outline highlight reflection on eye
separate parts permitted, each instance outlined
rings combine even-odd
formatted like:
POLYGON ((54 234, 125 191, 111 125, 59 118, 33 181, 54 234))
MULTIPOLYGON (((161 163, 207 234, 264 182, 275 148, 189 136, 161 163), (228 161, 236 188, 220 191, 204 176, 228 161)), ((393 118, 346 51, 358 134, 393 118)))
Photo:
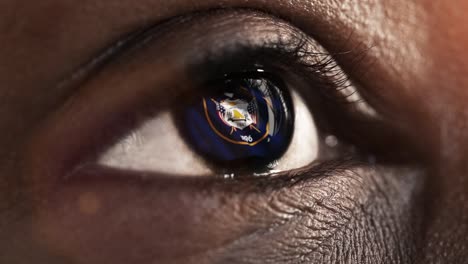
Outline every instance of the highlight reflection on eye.
POLYGON ((221 173, 225 176, 239 172, 246 173, 266 173, 296 169, 306 166, 314 161, 318 152, 318 137, 312 116, 300 95, 289 89, 278 76, 264 74, 262 69, 257 73, 228 74, 220 80, 209 83, 208 92, 179 99, 177 109, 171 113, 161 113, 155 118, 146 122, 103 154, 99 164, 114 168, 188 175, 203 175, 221 173))

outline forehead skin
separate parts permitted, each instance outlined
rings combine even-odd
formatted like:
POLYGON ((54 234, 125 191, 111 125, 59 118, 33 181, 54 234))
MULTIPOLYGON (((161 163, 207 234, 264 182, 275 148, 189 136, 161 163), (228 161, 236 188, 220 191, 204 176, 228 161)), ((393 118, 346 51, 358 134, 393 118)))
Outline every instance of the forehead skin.
MULTIPOLYGON (((373 62, 373 66, 360 81, 364 83, 375 80, 370 92, 378 93, 377 101, 388 107, 401 106, 395 113, 425 146, 425 151, 431 160, 430 175, 425 186, 425 198, 418 217, 423 219, 423 228, 416 228, 422 240, 415 258, 421 263, 456 263, 468 258, 467 240, 468 234, 468 184, 465 158, 468 151, 466 132, 468 92, 465 88, 468 84, 468 19, 464 12, 468 9, 467 1, 457 0, 449 1, 397 0, 393 1, 375 0, 358 1, 270 0, 208 0, 190 1, 180 0, 168 1, 146 0, 95 1, 47 0, 41 1, 1 0, 0 5, 0 134, 0 175, 7 175, 0 185, 5 197, 0 204, 8 208, 0 219, 0 228, 7 231, 18 216, 13 212, 19 208, 12 200, 20 183, 15 178, 17 159, 20 155, 21 145, 42 119, 71 92, 57 84, 72 73, 77 67, 87 62, 101 50, 127 33, 170 17, 192 11, 221 7, 246 7, 264 10, 285 18, 316 38, 331 50, 342 51, 360 45, 372 46, 367 59, 373 62)), ((22 254, 14 246, 8 245, 14 249, 11 254, 22 254)))

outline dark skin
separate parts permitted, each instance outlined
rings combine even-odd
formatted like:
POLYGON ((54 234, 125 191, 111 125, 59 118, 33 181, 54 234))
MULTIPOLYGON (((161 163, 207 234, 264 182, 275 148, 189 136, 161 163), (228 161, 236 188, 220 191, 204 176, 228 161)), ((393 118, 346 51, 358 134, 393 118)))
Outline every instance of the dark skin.
POLYGON ((0 218, 0 263, 464 263, 467 257, 468 217, 468 188, 466 158, 468 147, 466 132, 466 110, 468 77, 468 22, 464 12, 468 7, 464 1, 320 1, 308 0, 286 1, 238 0, 166 1, 77 1, 49 0, 32 2, 5 0, 0 3, 0 140, 1 207, 0 218), (366 142, 356 140, 355 144, 378 154, 377 163, 350 162, 318 166, 297 171, 293 179, 250 179, 228 182, 208 177, 184 178, 150 173, 150 179, 143 180, 139 173, 106 172, 101 175, 83 173, 66 181, 61 180, 75 157, 68 154, 91 148, 109 135, 96 135, 96 124, 106 126, 109 116, 120 116, 117 107, 137 107, 148 86, 154 87, 151 96, 158 108, 171 107, 164 96, 173 94, 162 89, 190 79, 180 68, 195 51, 201 53, 211 42, 201 38, 218 34, 216 39, 253 38, 270 27, 277 27, 280 18, 317 42, 328 52, 335 54, 337 62, 361 88, 365 99, 385 117, 386 130, 375 130, 366 142), (107 59, 100 57, 106 49, 133 32, 160 24, 163 20, 216 8, 250 8, 242 11, 232 10, 206 18, 196 19, 189 25, 169 27, 168 34, 157 35, 145 48, 107 59), (364 54, 356 64, 356 54, 364 54))

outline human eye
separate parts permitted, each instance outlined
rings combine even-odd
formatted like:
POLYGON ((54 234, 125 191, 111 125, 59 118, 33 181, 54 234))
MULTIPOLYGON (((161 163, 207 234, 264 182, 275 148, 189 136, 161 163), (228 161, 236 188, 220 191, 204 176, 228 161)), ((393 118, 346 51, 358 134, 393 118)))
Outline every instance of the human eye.
POLYGON ((89 127, 81 131, 85 137, 77 141, 74 161, 74 172, 91 168, 95 171, 123 171, 148 175, 245 177, 286 174, 307 168, 311 169, 326 162, 348 160, 372 160, 376 157, 369 147, 382 139, 357 139, 356 135, 376 134, 371 130, 364 131, 359 125, 366 122, 365 129, 373 129, 372 124, 380 124, 379 114, 362 98, 359 90, 336 61, 337 54, 331 54, 310 37, 282 20, 245 15, 243 21, 232 17, 224 23, 233 25, 221 29, 215 27, 205 36, 193 36, 188 29, 180 37, 169 33, 168 28, 193 27, 193 31, 199 30, 194 22, 200 19, 204 23, 221 15, 216 13, 201 19, 196 15, 187 19, 175 19, 158 28, 141 33, 134 38, 128 52, 123 55, 130 62, 116 61, 116 65, 132 65, 131 72, 125 80, 117 82, 117 74, 104 71, 98 76, 101 93, 87 89, 78 98, 96 106, 93 113, 78 119, 89 127), (152 53, 161 53, 172 42, 177 43, 175 50, 156 59, 152 53), (195 42, 198 50, 190 49, 190 45, 180 45, 180 41, 195 42), (163 44, 158 38, 166 39, 163 44), (230 30, 234 36, 227 36, 230 30))

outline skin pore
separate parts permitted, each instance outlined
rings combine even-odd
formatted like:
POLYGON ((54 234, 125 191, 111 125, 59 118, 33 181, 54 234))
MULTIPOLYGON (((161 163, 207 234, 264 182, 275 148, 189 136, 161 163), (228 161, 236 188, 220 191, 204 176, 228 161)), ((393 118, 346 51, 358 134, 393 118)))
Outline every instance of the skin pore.
POLYGON ((358 1, 272 0, 129 1, 70 1, 66 0, 24 1, 3 0, 0 5, 0 170, 0 236, 0 263, 461 263, 467 258, 468 216, 468 188, 466 158, 468 143, 465 135, 468 74, 468 34, 467 19, 464 13, 468 6, 464 1, 392 1, 374 0, 358 1), (291 32, 277 21, 286 21, 322 46, 359 86, 364 98, 380 113, 395 136, 391 138, 370 135, 366 143, 379 142, 379 151, 389 156, 372 165, 359 163, 327 164, 319 168, 296 172, 299 176, 287 183, 279 179, 251 180, 229 183, 214 180, 159 177, 155 174, 145 181, 115 172, 96 176, 84 173, 65 182, 60 181, 71 153, 81 152, 86 144, 93 145, 106 136, 95 136, 115 112, 138 106, 148 87, 155 85, 150 95, 158 107, 164 107, 168 93, 162 87, 175 87, 180 82, 190 82, 191 78, 182 67, 208 47, 235 36, 241 39, 257 39, 272 27, 291 32), (144 48, 132 50, 125 42, 134 32, 160 25, 163 21, 196 12, 201 15, 157 32, 144 48), (204 15, 214 9, 228 10, 224 13, 204 15))

